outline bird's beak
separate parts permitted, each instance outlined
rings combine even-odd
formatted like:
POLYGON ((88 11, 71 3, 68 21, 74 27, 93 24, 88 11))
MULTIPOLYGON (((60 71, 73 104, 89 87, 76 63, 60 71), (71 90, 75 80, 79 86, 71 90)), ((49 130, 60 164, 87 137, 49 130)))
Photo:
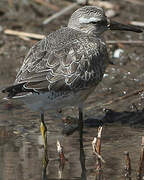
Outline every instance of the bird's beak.
POLYGON ((110 30, 118 30, 131 31, 139 33, 143 32, 141 28, 133 25, 127 25, 123 24, 113 21, 110 20, 109 26, 108 26, 110 30))

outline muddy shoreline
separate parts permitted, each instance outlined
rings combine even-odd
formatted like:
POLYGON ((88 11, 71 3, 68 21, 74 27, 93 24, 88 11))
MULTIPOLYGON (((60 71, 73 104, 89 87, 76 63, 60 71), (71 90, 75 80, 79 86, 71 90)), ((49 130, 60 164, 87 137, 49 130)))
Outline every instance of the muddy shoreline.
MULTIPOLYGON (((105 179, 113 180, 121 180, 123 177, 122 170, 124 166, 123 155, 123 151, 129 151, 132 158, 132 176, 134 179, 138 167, 141 138, 144 134, 144 94, 143 90, 144 84, 144 51, 143 53, 144 44, 118 44, 108 45, 109 52, 113 65, 109 65, 102 82, 98 86, 92 95, 88 99, 85 105, 85 117, 84 140, 84 146, 86 161, 87 176, 88 180, 95 179, 95 162, 91 148, 91 143, 93 136, 97 134, 96 120, 102 120, 104 124, 103 140, 102 145, 102 153, 107 163, 103 166, 105 179), (114 57, 114 52, 120 49, 121 51, 119 58, 114 57)), ((37 180, 41 179, 42 167, 41 161, 43 151, 41 138, 39 128, 39 114, 30 111, 21 103, 13 101, 8 103, 3 100, 4 95, 0 93, 0 160, 0 180, 6 180, 10 177, 13 180, 18 179, 32 179, 37 180)), ((38 40, 32 39, 29 41, 24 40, 16 36, 6 35, 4 32, 5 29, 9 29, 46 35, 62 26, 66 26, 70 15, 74 10, 68 12, 59 18, 44 26, 42 23, 46 18, 56 12, 52 9, 27 0, 19 2, 16 0, 13 4, 4 0, 1 0, 0 5, 0 88, 1 88, 13 83, 16 75, 29 49, 38 40)), ((70 136, 63 137, 61 133, 62 127, 60 117, 56 114, 51 115, 47 113, 48 136, 49 156, 53 159, 57 159, 56 144, 57 138, 63 138, 63 144, 68 161, 65 166, 62 175, 62 179, 81 179, 81 168, 79 160, 79 139, 77 131, 70 136)), ((112 19, 125 23, 132 21, 144 21, 144 5, 129 3, 124 0, 119 2, 112 0, 109 2, 117 3, 119 7, 117 10, 116 16, 112 19)), ((140 34, 129 32, 122 32, 114 31, 105 33, 105 40, 144 40, 144 33, 140 34)), ((47 179, 59 179, 59 163, 56 161, 51 161, 48 166, 47 179)), ((64 116, 77 117, 77 110, 68 108, 64 110, 64 116)), ((59 3, 59 1, 55 1, 58 8, 62 9, 68 2, 59 3)))

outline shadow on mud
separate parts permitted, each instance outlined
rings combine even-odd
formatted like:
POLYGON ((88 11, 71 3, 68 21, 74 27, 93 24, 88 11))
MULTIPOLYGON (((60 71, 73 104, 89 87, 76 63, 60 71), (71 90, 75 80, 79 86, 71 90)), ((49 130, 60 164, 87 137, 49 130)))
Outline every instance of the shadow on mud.
POLYGON ((92 127, 97 127, 103 125, 107 123, 118 123, 125 124, 129 125, 133 127, 142 127, 144 124, 144 110, 129 111, 117 112, 110 109, 106 109, 105 112, 105 113, 104 117, 94 118, 90 118, 89 120, 89 118, 85 120, 85 126, 92 127))

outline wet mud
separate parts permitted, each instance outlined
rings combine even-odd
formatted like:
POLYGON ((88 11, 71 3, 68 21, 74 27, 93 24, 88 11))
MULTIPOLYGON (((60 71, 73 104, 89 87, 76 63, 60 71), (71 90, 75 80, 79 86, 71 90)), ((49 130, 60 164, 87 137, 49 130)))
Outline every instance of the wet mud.
MULTIPOLYGON (((105 73, 103 80, 89 97, 85 104, 83 143, 83 148, 85 156, 85 168, 83 167, 80 154, 79 141, 79 135, 78 130, 68 136, 62 134, 63 127, 63 123, 61 119, 61 115, 74 118, 78 116, 77 108, 67 108, 62 110, 62 114, 52 114, 46 113, 46 122, 48 129, 48 152, 49 160, 46 173, 46 179, 50 180, 59 179, 81 179, 94 180, 96 175, 95 165, 96 161, 92 151, 91 143, 94 137, 97 136, 97 127, 103 124, 102 144, 101 153, 106 162, 105 164, 102 164, 103 170, 103 175, 105 180, 119 180, 124 179, 124 151, 129 151, 132 165, 132 178, 135 180, 139 162, 141 145, 141 139, 144 134, 144 93, 143 89, 144 85, 144 51, 143 53, 144 44, 122 44, 118 43, 112 45, 108 44, 109 53, 113 65, 109 65, 105 73), (64 153, 67 160, 63 168, 60 167, 56 146, 57 139, 60 140, 64 148, 64 153)), ((13 101, 8 102, 3 100, 4 95, 0 93, 0 180, 12 180, 23 179, 40 180, 43 176, 43 142, 40 134, 39 125, 39 114, 28 110, 21 102, 13 101)), ((1 88, 13 83, 16 75, 30 47, 38 41, 33 39, 28 42, 16 36, 5 35, 4 30, 9 28, 14 30, 37 33, 46 35, 62 26, 66 26, 70 15, 72 11, 44 26, 42 25, 42 21, 56 12, 48 7, 26 1, 16 2, 12 3, 2 0, 0 4, 0 88, 1 88)), ((113 19, 122 22, 127 23, 131 21, 143 21, 144 14, 143 10, 144 6, 123 1, 120 2, 114 1, 109 2, 116 2, 119 6, 117 14, 113 19)), ((131 32, 106 32, 105 35, 106 40, 144 40, 144 33, 140 34, 136 34, 131 32)), ((56 1, 57 5, 60 9, 64 7, 63 3, 61 4, 56 1)))

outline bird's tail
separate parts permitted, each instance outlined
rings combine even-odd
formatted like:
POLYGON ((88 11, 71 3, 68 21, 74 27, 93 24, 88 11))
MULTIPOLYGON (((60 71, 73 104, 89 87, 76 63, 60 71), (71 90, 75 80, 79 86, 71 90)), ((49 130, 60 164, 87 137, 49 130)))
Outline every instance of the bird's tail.
POLYGON ((1 90, 2 93, 7 93, 8 94, 7 97, 3 98, 6 99, 10 99, 17 95, 18 94, 24 92, 24 88, 23 87, 24 83, 20 83, 20 84, 13 85, 6 87, 1 90))

